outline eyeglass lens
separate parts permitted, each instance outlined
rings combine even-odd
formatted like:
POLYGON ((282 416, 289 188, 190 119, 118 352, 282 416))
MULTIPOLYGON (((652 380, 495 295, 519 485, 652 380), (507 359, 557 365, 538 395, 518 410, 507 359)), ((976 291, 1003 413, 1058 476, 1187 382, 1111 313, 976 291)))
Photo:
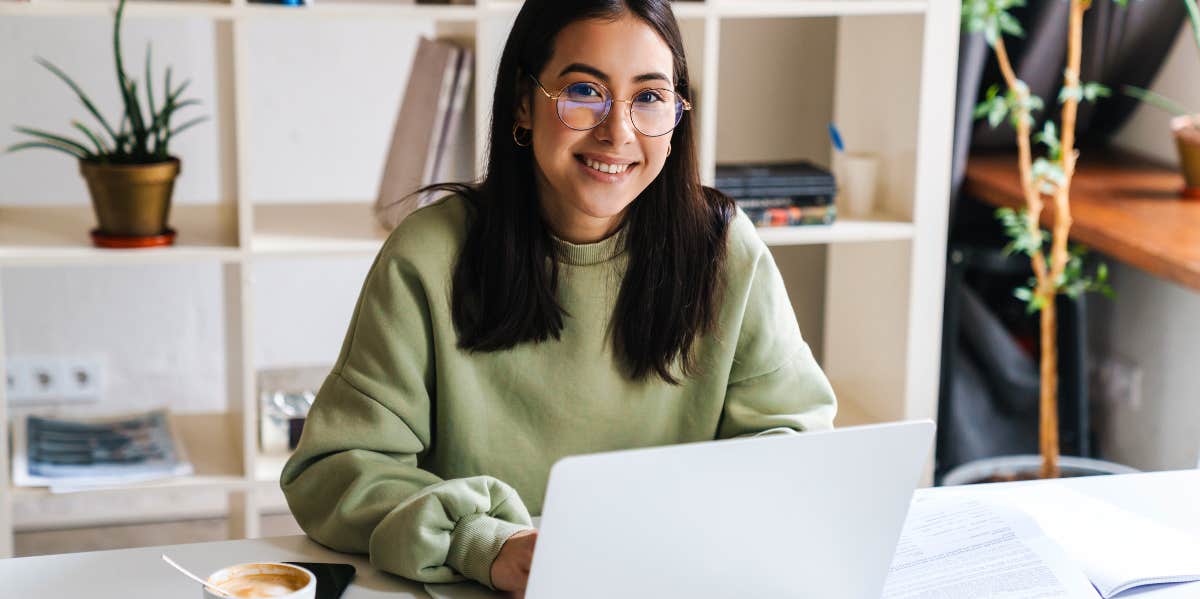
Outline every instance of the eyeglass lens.
MULTIPOLYGON (((608 116, 613 104, 610 93, 600 86, 585 82, 569 84, 563 91, 557 102, 558 113, 563 123, 572 129, 583 130, 590 129, 598 125, 608 116)), ((670 90, 658 89, 641 90, 631 101, 631 114, 634 126, 645 135, 652 136, 662 135, 672 130, 681 119, 683 110, 682 98, 670 90)))

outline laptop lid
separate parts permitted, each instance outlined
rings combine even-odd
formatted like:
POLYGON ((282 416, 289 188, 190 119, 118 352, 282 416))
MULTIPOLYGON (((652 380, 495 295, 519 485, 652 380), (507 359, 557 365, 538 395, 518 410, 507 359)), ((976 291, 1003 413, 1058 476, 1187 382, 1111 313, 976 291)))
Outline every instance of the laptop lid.
POLYGON ((794 435, 773 435, 567 457, 555 463, 551 471, 526 595, 527 599, 673 597, 703 598, 766 597, 879 598, 912 495, 932 445, 935 424, 927 420, 863 426, 794 435))

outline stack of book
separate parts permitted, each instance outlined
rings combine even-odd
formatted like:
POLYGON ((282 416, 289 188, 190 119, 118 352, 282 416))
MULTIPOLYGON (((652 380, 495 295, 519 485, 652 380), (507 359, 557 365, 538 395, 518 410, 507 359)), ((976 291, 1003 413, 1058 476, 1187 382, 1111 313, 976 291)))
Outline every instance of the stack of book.
POLYGON ((12 476, 15 487, 46 486, 54 493, 92 487, 117 485, 193 474, 193 469, 167 410, 157 409, 152 411, 98 419, 69 419, 40 417, 31 415, 15 419, 12 438, 13 466, 12 476))
POLYGON ((830 172, 806 161, 717 165, 715 187, 733 198, 756 225, 762 227, 831 224, 837 218, 834 200, 836 193, 836 181, 830 172))
POLYGON ((474 63, 473 52, 469 49, 444 40, 435 40, 421 37, 413 60, 406 89, 396 122, 375 205, 375 213, 381 224, 390 230, 400 223, 408 214, 433 200, 432 194, 414 194, 422 186, 450 179, 455 154, 474 148, 460 133, 474 63))

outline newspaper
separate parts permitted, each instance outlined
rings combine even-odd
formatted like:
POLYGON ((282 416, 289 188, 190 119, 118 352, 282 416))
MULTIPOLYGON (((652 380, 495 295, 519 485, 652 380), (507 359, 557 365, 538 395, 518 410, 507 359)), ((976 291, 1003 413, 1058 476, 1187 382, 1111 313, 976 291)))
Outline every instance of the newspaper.
POLYGON ((29 415, 15 420, 13 427, 13 485, 23 487, 48 486, 52 492, 66 492, 90 488, 148 481, 192 474, 193 468, 166 409, 100 419, 72 420, 29 415))

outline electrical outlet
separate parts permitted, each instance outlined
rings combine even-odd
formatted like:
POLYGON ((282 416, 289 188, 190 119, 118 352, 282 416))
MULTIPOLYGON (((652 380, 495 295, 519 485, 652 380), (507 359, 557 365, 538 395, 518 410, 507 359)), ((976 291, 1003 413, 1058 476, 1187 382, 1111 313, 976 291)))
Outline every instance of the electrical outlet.
POLYGON ((1128 360, 1114 356, 1106 356, 1094 362, 1092 381, 1095 396, 1106 405, 1132 412, 1140 411, 1143 405, 1142 390, 1143 371, 1140 365, 1128 360))
POLYGON ((7 373, 6 385, 8 398, 11 403, 27 405, 72 402, 94 402, 100 399, 103 387, 103 376, 104 368, 102 356, 69 356, 29 355, 10 357, 6 365, 7 373))

